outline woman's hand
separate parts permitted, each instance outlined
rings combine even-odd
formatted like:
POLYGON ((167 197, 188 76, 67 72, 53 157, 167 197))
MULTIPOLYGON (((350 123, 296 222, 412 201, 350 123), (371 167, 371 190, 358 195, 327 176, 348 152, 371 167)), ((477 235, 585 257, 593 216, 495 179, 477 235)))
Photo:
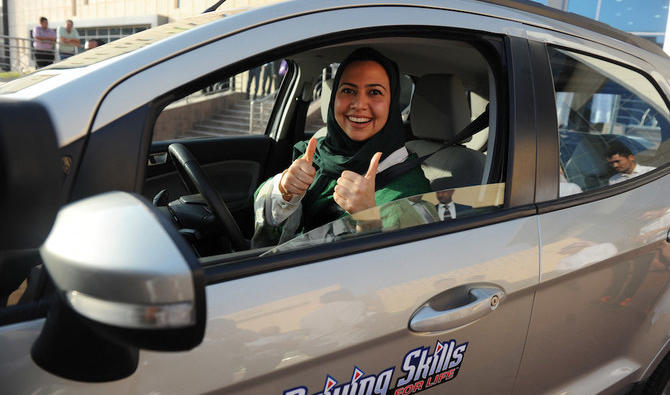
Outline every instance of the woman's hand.
POLYGON ((377 169, 382 153, 378 151, 371 160, 367 173, 363 176, 348 170, 344 171, 341 175, 334 190, 334 199, 336 203, 346 211, 351 214, 376 206, 375 193, 375 180, 377 169))
POLYGON ((303 195, 307 190, 314 180, 316 171, 312 164, 317 145, 317 140, 313 137, 309 142, 305 154, 300 158, 296 159, 284 173, 280 179, 279 188, 283 198, 288 202, 294 195, 303 195))

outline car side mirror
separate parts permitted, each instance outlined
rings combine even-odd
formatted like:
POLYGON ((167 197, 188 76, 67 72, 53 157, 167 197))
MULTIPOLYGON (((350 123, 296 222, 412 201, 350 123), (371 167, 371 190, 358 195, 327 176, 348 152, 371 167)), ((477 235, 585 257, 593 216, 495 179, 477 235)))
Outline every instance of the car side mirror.
POLYGON ((150 203, 140 196, 123 192, 110 192, 73 203, 60 210, 50 234, 39 252, 57 289, 58 296, 51 307, 44 327, 31 352, 36 363, 49 372, 74 380, 99 382, 120 379, 133 373, 137 367, 139 349, 170 351, 188 350, 200 344, 203 338, 206 319, 206 304, 203 272, 194 253, 172 224, 150 203))

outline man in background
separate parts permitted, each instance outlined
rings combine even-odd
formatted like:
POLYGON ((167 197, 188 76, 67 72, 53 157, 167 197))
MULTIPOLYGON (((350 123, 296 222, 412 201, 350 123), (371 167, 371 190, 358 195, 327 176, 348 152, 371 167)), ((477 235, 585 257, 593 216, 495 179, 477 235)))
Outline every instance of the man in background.
POLYGON ((255 80, 255 89, 253 97, 253 100, 256 100, 259 91, 260 83, 261 66, 249 70, 248 74, 247 87, 246 96, 246 100, 250 100, 250 91, 252 80, 255 80))
POLYGON ((453 196, 455 192, 455 189, 448 189, 446 190, 437 191, 436 195, 439 202, 436 207, 438 216, 440 220, 456 219, 458 215, 462 215, 473 209, 472 206, 464 205, 453 202, 453 196))
POLYGON ((60 26, 58 29, 57 39, 59 56, 61 60, 67 59, 69 57, 75 54, 81 46, 80 39, 78 32, 73 26, 72 20, 67 20, 65 26, 60 26))
POLYGON ((54 45, 56 41, 56 32, 52 29, 48 29, 48 19, 45 17, 40 17, 40 25, 33 28, 32 33, 34 51, 36 63, 38 68, 47 66, 53 63, 54 59, 54 45))
POLYGON ((616 174, 609 179, 609 184, 612 185, 638 176, 654 169, 654 167, 640 165, 636 163, 635 158, 630 149, 621 143, 617 142, 611 146, 607 153, 607 158, 609 165, 619 174, 616 174))
POLYGON ((91 39, 87 41, 85 45, 85 50, 89 50, 97 47, 99 43, 98 44, 98 40, 95 39, 91 39))

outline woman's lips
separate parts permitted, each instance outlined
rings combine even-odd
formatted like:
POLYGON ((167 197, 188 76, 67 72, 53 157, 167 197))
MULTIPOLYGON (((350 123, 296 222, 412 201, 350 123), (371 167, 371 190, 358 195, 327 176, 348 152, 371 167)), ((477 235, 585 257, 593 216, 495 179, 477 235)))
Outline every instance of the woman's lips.
POLYGON ((347 116, 347 120, 351 122, 356 125, 364 125, 370 122, 371 120, 371 118, 367 117, 347 116))

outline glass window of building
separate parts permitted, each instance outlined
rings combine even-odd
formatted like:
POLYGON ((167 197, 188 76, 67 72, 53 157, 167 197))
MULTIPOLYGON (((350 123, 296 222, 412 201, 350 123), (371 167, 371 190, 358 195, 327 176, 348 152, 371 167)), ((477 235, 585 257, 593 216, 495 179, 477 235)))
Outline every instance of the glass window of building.
POLYGON ((642 7, 639 0, 533 0, 538 3, 581 15, 607 24, 618 29, 629 32, 654 42, 660 46, 664 45, 669 10, 670 0, 645 0, 642 7))
POLYGON ((588 17, 593 19, 597 19, 597 12, 598 4, 599 0, 581 0, 577 1, 568 1, 567 11, 588 17))
POLYGON ((101 42, 107 43, 121 38, 150 28, 150 25, 138 25, 134 26, 124 26, 100 27, 78 28, 82 42, 93 39, 103 40, 101 42))

